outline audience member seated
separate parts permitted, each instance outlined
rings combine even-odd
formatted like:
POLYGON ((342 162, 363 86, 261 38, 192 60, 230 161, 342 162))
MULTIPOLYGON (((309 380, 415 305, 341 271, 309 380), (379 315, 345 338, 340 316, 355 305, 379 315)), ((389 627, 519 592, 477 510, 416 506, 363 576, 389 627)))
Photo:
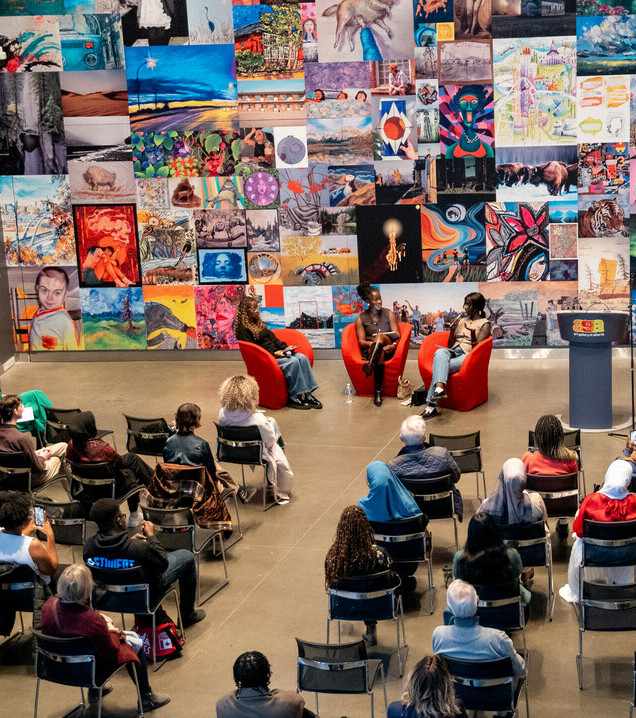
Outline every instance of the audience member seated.
POLYGON ((312 712, 304 708, 305 702, 302 696, 296 692, 278 689, 270 689, 271 667, 265 655, 257 651, 242 653, 234 662, 233 675, 237 689, 218 700, 216 706, 216 718, 300 718, 314 716, 312 712))
POLYGON ((519 458, 511 458, 504 463, 497 482, 495 489, 488 498, 484 500, 479 508, 479 513, 489 514, 497 523, 508 525, 523 523, 531 523, 547 519, 547 513, 543 499, 537 492, 529 493, 525 490, 526 482, 526 471, 524 463, 519 458))
POLYGON ((453 682, 449 672, 446 660, 441 656, 426 656, 417 663, 407 678, 401 701, 392 702, 388 708, 387 718, 466 718, 466 713, 461 703, 455 696, 453 682))
MULTIPOLYGON (((116 476, 116 495, 121 496, 136 487, 142 485, 147 486, 154 470, 136 454, 130 452, 120 456, 113 447, 102 439, 97 437, 97 428, 94 413, 87 411, 70 416, 67 423, 69 431, 70 439, 66 452, 67 458, 76 463, 87 462, 104 462, 112 465, 116 476)), ((128 527, 134 527, 141 525, 143 518, 139 505, 139 494, 135 494, 128 499, 128 506, 130 514, 128 520, 128 527)), ((91 505, 90 492, 86 491, 88 504, 91 505)), ((77 499, 82 500, 81 494, 77 499)))
MULTIPOLYGON (((338 584, 342 579, 354 576, 364 576, 384 571, 391 568, 391 561, 386 552, 373 543, 374 533, 363 509, 358 506, 349 506, 344 509, 338 524, 334 541, 327 554, 325 561, 325 585, 327 592, 332 588, 337 588, 338 584)), ((366 622, 366 631, 363 637, 371 647, 377 644, 377 621, 366 622)))
MULTIPOLYGON (((453 576, 474 586, 510 583, 521 577, 522 567, 520 555, 516 549, 506 548, 501 530, 490 514, 478 513, 470 519, 468 526, 465 547, 456 553, 453 562, 453 576)), ((524 605, 528 605, 532 595, 524 586, 520 585, 520 593, 524 605)))
POLYGON ((184 626, 191 626, 206 618, 203 609, 195 610, 195 601, 197 580, 195 558, 191 551, 181 549, 167 553, 165 549, 154 535, 154 525, 148 521, 142 521, 141 532, 131 537, 126 530, 126 519, 115 499, 98 499, 91 509, 89 519, 98 524, 98 533, 86 541, 83 552, 84 561, 89 566, 106 569, 141 567, 144 571, 155 596, 160 597, 175 581, 179 580, 180 608, 184 626))
POLYGON ((544 415, 537 421, 534 435, 537 449, 532 449, 524 453, 521 458, 529 474, 546 475, 557 475, 575 473, 578 469, 578 462, 576 453, 564 445, 564 435, 562 425, 559 419, 553 415, 544 415))
POLYGON ((630 437, 631 433, 628 433, 628 435, 625 449, 623 451, 623 457, 631 464, 632 472, 632 480, 636 479, 636 442, 632 441, 630 437))
MULTIPOLYGON (((425 422, 420 415, 412 415, 403 421, 400 431, 400 437, 405 446, 401 449, 396 457, 387 463, 390 469, 401 479, 430 478, 444 474, 450 474, 455 485, 461 477, 461 471, 450 453, 446 448, 439 446, 430 447, 427 442, 427 431, 425 422)), ((460 522, 463 520, 463 503, 461 495, 457 487, 453 485, 453 497, 455 512, 460 522)))
POLYGON ((62 442, 35 450, 30 436, 20 432, 16 426, 22 415, 24 407, 19 397, 15 395, 7 395, 0 398, 0 454, 24 452, 28 458, 31 469, 31 480, 32 488, 36 489, 51 479, 59 475, 63 467, 62 461, 66 454, 67 444, 62 442))
MULTIPOLYGON (((47 635, 59 637, 84 637, 89 640, 97 657, 96 678, 100 681, 100 675, 108 675, 118 667, 125 664, 133 681, 134 679, 132 664, 137 663, 137 673, 144 714, 168 703, 170 699, 166 694, 154 693, 149 683, 147 664, 141 639, 135 632, 118 630, 110 618, 91 608, 93 581, 89 569, 82 564, 73 564, 65 568, 58 581, 57 596, 49 598, 44 605, 42 613, 41 631, 47 635)), ((89 704, 99 701, 99 690, 93 688, 88 691, 89 704)), ((103 687, 102 696, 106 695, 114 689, 109 683, 103 687)))
POLYGON ((58 569, 58 557, 54 534, 50 522, 45 518, 44 525, 36 529, 46 535, 46 545, 33 536, 36 528, 34 521, 31 497, 27 494, 16 492, 0 492, 0 561, 29 566, 48 584, 58 569))
POLYGON ((265 417, 264 413, 258 410, 259 396, 258 384, 252 376, 236 375, 224 381, 221 386, 219 392, 221 407, 219 414, 219 424, 239 427, 257 426, 263 442, 263 459, 268 463, 268 479, 273 487, 277 504, 288 504, 291 494, 293 474, 286 456, 278 441, 280 432, 277 422, 272 417, 265 417))
MULTIPOLYGON (((629 521, 636 520, 636 495, 629 493, 632 476, 631 462, 619 459, 612 462, 607 470, 603 485, 598 491, 588 495, 580 505, 573 524, 573 531, 576 536, 571 552, 568 570, 568 584, 559 589, 559 595, 568 603, 577 603, 579 599, 578 590, 579 577, 578 572, 582 556, 583 520, 587 520, 608 522, 615 521, 629 521)), ((633 567, 609 567, 587 568, 583 571, 586 581, 605 581, 609 583, 624 584, 634 582, 633 567)))
POLYGON ((452 625, 439 626, 434 629, 432 637, 432 645, 434 654, 443 654, 450 658, 469 660, 491 661, 506 658, 511 659, 514 674, 518 676, 523 675, 525 668, 525 661, 517 652, 510 638, 501 630, 480 626, 476 615, 478 604, 478 596, 473 586, 463 580, 454 580, 449 586, 447 592, 447 606, 454 617, 452 625))
POLYGON ((201 408, 195 403, 186 403, 179 406, 175 415, 176 433, 169 437, 165 445, 163 455, 164 461, 168 463, 195 466, 204 466, 221 491, 225 488, 235 491, 242 502, 247 503, 254 496, 256 489, 251 488, 239 487, 228 473, 219 466, 215 460, 208 442, 195 434, 194 431, 201 426, 201 408))
MULTIPOLYGON (((382 522, 413 518, 417 516, 422 516, 422 512, 411 495, 404 487, 390 468, 384 462, 374 461, 367 468, 367 481, 369 488, 369 494, 358 501, 358 504, 364 511, 369 522, 377 521, 382 522)), ((394 568, 402 580, 402 591, 406 593, 415 589, 416 585, 416 580, 413 575, 417 569, 417 562, 411 563, 395 564, 394 568)))

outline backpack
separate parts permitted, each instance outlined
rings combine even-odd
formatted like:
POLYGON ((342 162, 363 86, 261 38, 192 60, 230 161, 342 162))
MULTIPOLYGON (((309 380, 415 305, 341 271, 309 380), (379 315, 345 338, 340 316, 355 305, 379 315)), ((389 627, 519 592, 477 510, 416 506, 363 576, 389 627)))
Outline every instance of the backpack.
POLYGON ((176 625, 161 607, 156 610, 156 622, 155 635, 152 637, 152 617, 148 615, 135 615, 135 623, 133 629, 141 638, 145 655, 148 659, 152 659, 153 651, 152 645, 153 638, 156 646, 156 655, 158 659, 180 654, 185 640, 183 636, 178 636, 176 625))

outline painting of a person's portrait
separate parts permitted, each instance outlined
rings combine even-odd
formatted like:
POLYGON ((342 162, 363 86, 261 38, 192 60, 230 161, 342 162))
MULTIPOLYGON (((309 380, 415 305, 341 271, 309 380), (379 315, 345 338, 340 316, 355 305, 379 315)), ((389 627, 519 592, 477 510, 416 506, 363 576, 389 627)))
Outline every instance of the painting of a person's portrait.
POLYGON ((199 253, 200 284, 220 284, 247 283, 246 257, 244 250, 230 249, 201 249, 199 253))

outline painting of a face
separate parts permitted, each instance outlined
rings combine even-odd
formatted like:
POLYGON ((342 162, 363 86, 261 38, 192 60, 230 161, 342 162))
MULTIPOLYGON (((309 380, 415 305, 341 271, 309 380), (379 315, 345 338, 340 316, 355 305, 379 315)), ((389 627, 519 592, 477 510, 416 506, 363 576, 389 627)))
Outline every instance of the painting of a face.
POLYGON ((459 105, 462 122, 466 127, 471 127, 475 124, 476 116, 480 106, 479 100, 472 95, 464 95, 459 101, 459 105))
POLYGON ((41 308, 47 310, 51 310, 63 307, 67 291, 66 282, 62 276, 56 274, 53 276, 44 275, 40 278, 37 289, 38 302, 41 308))
POLYGON ((546 255, 542 253, 533 259, 530 263, 527 270, 527 279, 531 281, 539 281, 545 278, 545 276, 548 270, 548 264, 546 255))
POLYGON ((230 276, 233 272, 232 271, 232 264, 229 255, 223 253, 216 255, 215 268, 214 274, 215 273, 217 277, 221 278, 221 277, 225 278, 230 276))

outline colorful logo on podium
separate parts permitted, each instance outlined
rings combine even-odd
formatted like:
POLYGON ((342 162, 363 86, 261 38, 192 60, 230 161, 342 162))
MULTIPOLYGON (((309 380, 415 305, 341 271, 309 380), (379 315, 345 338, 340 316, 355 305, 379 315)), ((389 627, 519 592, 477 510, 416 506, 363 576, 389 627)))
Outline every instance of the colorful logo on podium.
POLYGON ((599 319, 593 320, 585 320, 577 319, 573 321, 573 331, 577 333, 594 334, 604 333, 604 321, 599 319))

